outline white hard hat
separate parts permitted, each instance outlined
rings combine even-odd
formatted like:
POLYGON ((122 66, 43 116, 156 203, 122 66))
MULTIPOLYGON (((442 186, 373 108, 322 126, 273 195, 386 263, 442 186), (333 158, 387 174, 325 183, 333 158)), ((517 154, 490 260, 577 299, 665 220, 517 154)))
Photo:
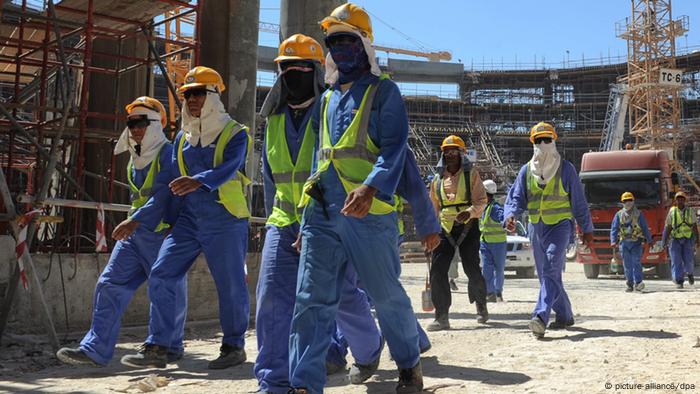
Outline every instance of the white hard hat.
POLYGON ((487 194, 496 194, 497 190, 497 186, 495 182, 492 180, 488 179, 484 181, 483 180, 483 185, 486 190, 487 194))

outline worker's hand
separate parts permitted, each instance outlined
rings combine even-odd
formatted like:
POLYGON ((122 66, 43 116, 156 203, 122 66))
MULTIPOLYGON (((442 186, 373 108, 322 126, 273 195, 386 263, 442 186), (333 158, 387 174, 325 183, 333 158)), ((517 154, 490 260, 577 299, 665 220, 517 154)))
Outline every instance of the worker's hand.
POLYGON ((377 190, 370 186, 363 184, 349 193, 346 199, 343 207, 340 212, 344 215, 357 218, 364 218, 369 212, 372 202, 377 190))
POLYGON ((130 219, 126 219, 119 224, 113 231, 112 238, 116 240, 123 241, 127 239, 137 228, 140 224, 139 222, 130 219))
POLYGON ((593 232, 583 233, 583 242, 587 247, 592 249, 593 247, 593 232))
POLYGON ((197 190, 203 183, 189 176, 181 176, 171 182, 170 182, 169 186, 173 194, 180 196, 184 196, 188 194, 197 190))
POLYGON ((299 253, 300 255, 302 244, 301 232, 298 233, 297 238, 295 241, 292 245, 296 250, 298 254, 299 253))
POLYGON ((423 245, 424 249, 425 252, 428 253, 432 252, 440 243, 440 238, 438 233, 432 233, 427 236, 421 240, 421 244, 423 245))
POLYGON ((617 249, 618 245, 617 243, 611 243, 611 247, 613 250, 617 249))
POLYGON ((471 217, 471 212, 469 211, 462 211, 460 212, 459 212, 456 218, 456 221, 460 223, 466 223, 471 217))
POLYGON ((515 217, 510 217, 506 219, 505 224, 505 229, 510 233, 514 233, 516 230, 516 222, 515 217))

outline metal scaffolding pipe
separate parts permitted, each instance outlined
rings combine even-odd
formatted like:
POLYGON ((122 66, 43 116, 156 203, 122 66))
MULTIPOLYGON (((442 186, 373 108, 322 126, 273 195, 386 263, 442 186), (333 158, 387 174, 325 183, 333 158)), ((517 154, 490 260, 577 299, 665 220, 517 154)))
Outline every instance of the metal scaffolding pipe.
MULTIPOLYGON (((56 198, 45 198, 41 203, 42 206, 54 206, 74 208, 93 209, 97 210, 99 205, 101 204, 103 209, 107 211, 127 212, 131 209, 131 205, 110 203, 101 203, 90 201, 75 200, 56 198)), ((25 194, 23 194, 18 196, 18 201, 22 203, 35 203, 35 197, 25 194)))

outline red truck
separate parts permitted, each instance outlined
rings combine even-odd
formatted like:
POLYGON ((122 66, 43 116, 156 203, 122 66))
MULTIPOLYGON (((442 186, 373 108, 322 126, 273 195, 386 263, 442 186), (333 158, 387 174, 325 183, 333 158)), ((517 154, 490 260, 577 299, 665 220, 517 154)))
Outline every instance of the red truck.
POLYGON ((623 274, 623 266, 618 253, 616 265, 612 263, 613 253, 610 243, 611 224, 615 214, 621 208, 620 197, 622 193, 628 191, 634 194, 637 207, 644 213, 653 237, 653 245, 646 247, 641 261, 644 268, 655 268, 656 274, 661 278, 666 279, 670 278, 670 269, 667 259, 667 253, 661 246, 661 239, 667 213, 673 201, 672 196, 673 187, 668 155, 665 151, 657 150, 644 151, 634 150, 594 152, 584 154, 582 158, 580 176, 591 213, 594 227, 594 239, 593 248, 578 247, 576 261, 583 264, 586 277, 592 279, 597 278, 599 274, 623 274))

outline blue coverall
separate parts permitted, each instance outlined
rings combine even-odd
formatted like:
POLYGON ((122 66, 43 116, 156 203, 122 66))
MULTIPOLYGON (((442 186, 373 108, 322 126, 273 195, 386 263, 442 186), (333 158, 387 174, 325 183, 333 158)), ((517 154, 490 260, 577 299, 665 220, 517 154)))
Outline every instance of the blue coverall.
MULTIPOLYGON (((384 215, 368 215, 361 219, 346 216, 340 213, 347 195, 332 164, 329 169, 321 174, 318 184, 323 193, 324 204, 312 199, 304 211, 302 229, 302 246, 295 307, 290 339, 290 382, 293 387, 304 387, 314 393, 322 392, 326 377, 324 364, 332 334, 346 268, 351 263, 368 293, 374 301, 380 325, 394 359, 400 368, 413 368, 419 361, 418 334, 416 328, 416 319, 409 299, 399 280, 399 262, 397 217, 395 212, 384 215)), ((379 84, 371 112, 368 130, 369 136, 380 150, 379 156, 364 183, 376 189, 375 197, 391 203, 404 166, 408 129, 407 113, 397 85, 389 80, 382 80, 379 84)), ((370 83, 378 83, 378 77, 365 73, 344 93, 337 83, 331 93, 328 105, 328 122, 331 141, 335 145, 351 122, 370 83)), ((319 112, 318 103, 312 114, 312 129, 318 134, 319 112)), ((318 160, 314 154, 314 166, 318 160)))
MULTIPOLYGON (((530 222, 528 231, 541 287, 537 304, 533 313, 533 317, 538 316, 547 326, 552 309, 556 314, 556 320, 565 322, 573 319, 573 314, 570 302, 563 285, 562 278, 563 265, 566 259, 566 250, 573 230, 574 222, 570 218, 553 225, 548 225, 541 221, 534 224, 530 222)), ((563 159, 561 175, 563 188, 569 195, 573 217, 583 233, 591 233, 593 229, 590 213, 580 180, 573 164, 563 159)), ((521 168, 515 182, 509 191, 504 207, 504 219, 517 216, 527 209, 527 185, 526 176, 528 163, 521 168)))
MULTIPOLYGON (((285 394, 289 389, 289 336, 296 291, 296 281, 299 264, 299 254, 292 245, 296 240, 299 230, 299 223, 283 227, 268 225, 262 253, 262 260, 256 293, 256 326, 258 353, 254 369, 261 391, 285 394)), ((336 318, 338 325, 343 331, 347 341, 352 345, 353 355, 357 363, 368 364, 377 359, 381 351, 381 336, 372 315, 366 293, 357 287, 357 276, 352 268, 348 267, 342 287, 338 314, 336 318)), ((285 107, 285 131, 287 143, 292 161, 296 162, 304 136, 311 110, 308 111, 297 129, 294 124, 288 107, 285 107)), ((276 188, 268 160, 266 147, 263 147, 263 172, 266 215, 271 215, 276 188)), ((329 352, 328 361, 340 365, 345 365, 345 359, 338 356, 340 350, 329 352)))
MULTIPOLYGON (((667 226, 670 224, 667 218, 667 222, 664 228, 663 240, 670 239, 669 253, 671 261, 671 271, 673 281, 678 284, 683 284, 685 279, 685 274, 694 275, 694 259, 696 239, 694 234, 691 238, 674 238, 671 234, 667 234, 667 226)), ((695 224, 694 218, 691 223, 695 224)), ((690 209, 688 206, 684 209, 690 209)), ((695 218, 692 214, 691 217, 695 218)))
MULTIPOLYGON (((185 196, 179 216, 170 234, 165 238, 151 273, 149 288, 151 303, 148 343, 162 346, 172 342, 172 338, 178 334, 176 326, 177 316, 180 312, 174 302, 177 284, 185 275, 199 254, 203 252, 217 289, 219 304, 219 317, 223 333, 222 343, 243 348, 249 317, 249 302, 245 274, 245 259, 248 241, 248 219, 234 217, 218 200, 217 188, 235 176, 236 172, 244 168, 247 148, 247 135, 242 131, 234 136, 225 147, 222 164, 213 167, 214 152, 217 140, 205 147, 184 142, 183 155, 189 175, 203 183, 200 188, 185 196)), ((183 135, 182 130, 175 139, 172 159, 174 168, 177 172, 177 146, 183 135)))
MULTIPOLYGON (((505 265, 507 250, 507 242, 500 242, 490 243, 480 240, 480 250, 482 261, 482 271, 486 284, 487 294, 501 294, 503 290, 505 265)), ((490 203, 492 207, 490 212, 490 216, 493 221, 500 223, 504 222, 503 213, 503 207, 495 200, 490 203)), ((482 215, 481 221, 485 220, 486 209, 482 215)))
MULTIPOLYGON (((643 281, 643 272, 641 263, 641 259, 644 249, 642 243, 642 239, 617 239, 620 237, 621 229, 623 226, 628 228, 632 226, 632 220, 628 223, 621 223, 619 211, 614 217, 611 227, 611 234, 610 238, 611 244, 618 243, 620 252, 623 260, 623 266, 627 284, 630 288, 643 281)), ((643 212, 639 211, 639 216, 638 223, 648 244, 651 245, 652 241, 652 236, 643 212)))
MULTIPOLYGON (((112 359, 121 324, 121 318, 137 288, 147 280, 164 238, 166 231, 154 232, 160 222, 174 223, 177 216, 176 202, 168 187, 172 174, 172 144, 166 143, 162 148, 159 157, 160 171, 154 180, 149 202, 134 213, 130 218, 140 223, 135 232, 124 241, 117 241, 108 262, 100 276, 96 285, 93 303, 93 316, 91 327, 82 340, 79 347, 85 354, 98 364, 105 365, 112 359)), ((185 277, 173 286, 174 295, 173 302, 178 311, 173 322, 174 331, 171 341, 166 344, 169 352, 179 356, 183 351, 184 326, 187 308, 187 282, 185 277)), ((152 163, 141 169, 132 168, 132 180, 139 189, 143 185, 152 163)))

